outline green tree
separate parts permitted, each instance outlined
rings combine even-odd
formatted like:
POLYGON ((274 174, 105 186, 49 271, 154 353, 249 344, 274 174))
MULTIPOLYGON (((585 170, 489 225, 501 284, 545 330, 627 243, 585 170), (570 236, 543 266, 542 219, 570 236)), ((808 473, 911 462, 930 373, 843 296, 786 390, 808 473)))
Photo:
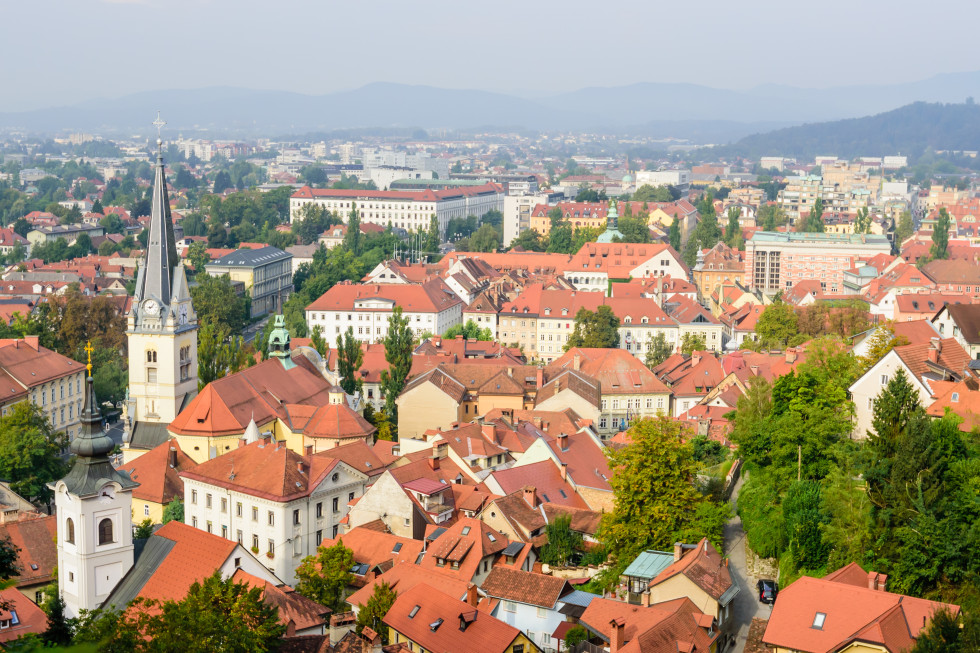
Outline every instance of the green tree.
POLYGON ((326 357, 328 352, 329 346, 326 340, 322 335, 323 331, 322 327, 316 324, 310 333, 311 343, 313 347, 322 357, 326 357))
POLYGON ((255 363, 254 350, 246 346, 241 336, 231 336, 227 328, 211 320, 202 323, 198 335, 198 385, 200 391, 210 382, 251 366, 255 363))
POLYGON ((338 374, 340 378, 340 384, 346 393, 352 395, 359 391, 363 384, 359 376, 359 372, 363 363, 363 351, 359 342, 354 336, 353 327, 348 327, 346 332, 337 336, 337 350, 338 354, 337 365, 338 374))
POLYGON ((616 500, 612 511, 603 515, 597 536, 609 552, 616 557, 618 565, 623 566, 632 561, 638 553, 648 548, 664 550, 675 542, 675 536, 690 523, 700 503, 705 501, 693 485, 696 469, 690 446, 682 443, 683 425, 667 417, 644 419, 634 422, 629 431, 631 445, 607 452, 610 467, 614 472, 610 481, 616 500))
POLYGON ((304 166, 300 171, 300 177, 308 185, 315 187, 326 183, 327 179, 326 171, 320 166, 314 165, 304 166))
POLYGON ((461 334, 466 340, 493 341, 494 339, 492 331, 488 328, 481 329, 471 318, 465 324, 452 326, 442 335, 446 339, 452 339, 461 334))
POLYGON ((232 334, 240 333, 248 320, 245 298, 237 294, 228 275, 214 276, 203 274, 197 277, 197 286, 191 288, 191 295, 195 311, 201 324, 211 321, 215 323, 232 334))
POLYGON ((354 552, 344 546, 342 540, 338 539, 336 543, 330 547, 318 546, 316 554, 304 558, 296 570, 297 582, 296 591, 310 599, 327 607, 336 612, 342 612, 346 605, 346 588, 355 580, 351 570, 355 566, 354 552))
POLYGON ((798 332, 798 319, 797 314, 792 306, 781 301, 777 301, 765 307, 757 322, 755 331, 764 347, 777 347, 786 346, 789 342, 798 332))
POLYGON ((573 253, 574 249, 574 232, 572 227, 568 221, 561 220, 552 226, 549 232, 547 250, 550 253, 573 253))
POLYGON ((727 216, 728 220, 725 231, 725 241, 728 246, 741 250, 742 230, 739 222, 740 210, 737 206, 730 206, 727 212, 727 216))
POLYGON ((359 635, 366 626, 380 635, 383 645, 389 645, 389 629, 384 625, 383 620, 397 598, 397 594, 386 581, 382 580, 377 583, 371 596, 357 614, 356 631, 359 635))
POLYGON ((584 627, 580 625, 576 625, 568 629, 565 635, 565 651, 573 651, 577 645, 582 642, 588 641, 590 637, 589 631, 584 627))
POLYGON ((428 231, 426 232, 424 249, 427 253, 433 256, 438 256, 440 251, 439 249, 440 243, 440 233, 439 224, 436 215, 432 214, 428 231))
POLYGON ((573 554, 583 549, 584 543, 583 536, 571 529, 571 515, 561 515, 556 517, 544 527, 548 541, 541 549, 540 560, 546 564, 560 566, 568 564, 573 554))
POLYGON ((203 241, 194 241, 189 247, 187 257, 191 263, 196 274, 205 273, 205 266, 210 260, 210 256, 207 252, 207 243, 203 241))
POLYGON ((938 217, 932 233, 932 245, 930 251, 930 257, 933 259, 947 259, 949 256, 948 248, 951 219, 945 207, 940 208, 938 217))
POLYGON ((186 651, 190 653, 212 652, 217 653, 265 653, 279 650, 287 627, 279 622, 278 609, 263 601, 263 589, 221 578, 219 570, 212 575, 192 585, 183 600, 162 602, 138 597, 123 614, 107 609, 87 614, 78 627, 75 642, 96 644, 102 653, 148 653, 186 651))
POLYGON ((171 521, 183 522, 184 518, 184 505, 182 501, 179 497, 175 497, 164 509, 162 517, 162 524, 165 524, 171 521))
POLYGON ((602 305, 595 311, 591 311, 583 307, 576 313, 574 330, 564 347, 565 352, 574 347, 593 348, 614 348, 619 346, 619 319, 609 306, 602 305))
POLYGON ((47 417, 35 403, 26 401, 14 404, 0 420, 0 478, 9 482, 13 491, 22 496, 46 504, 53 496, 46 485, 63 477, 68 472, 59 452, 66 444, 63 433, 55 432, 47 417))
POLYGON ((153 533, 153 523, 151 519, 147 518, 142 521, 137 527, 133 536, 136 539, 145 539, 150 537, 153 533))
POLYGON ((895 231, 895 245, 900 248, 902 244, 906 240, 913 235, 915 229, 913 219, 910 211, 906 210, 901 213, 895 231))
POLYGON ((826 563, 828 551, 821 529, 825 524, 825 516, 821 509, 821 486, 817 481, 808 480, 791 482, 782 503, 783 518, 787 536, 788 549, 796 567, 804 569, 818 569, 826 563))
POLYGON ((872 367, 896 346, 908 344, 908 340, 903 336, 895 336, 893 325, 887 324, 877 328, 870 338, 867 353, 859 359, 860 372, 863 374, 872 367))
POLYGON ((128 383, 128 369, 118 357, 103 363, 95 369, 93 374, 94 390, 100 401, 108 402, 115 408, 125 399, 128 383))
POLYGON ((414 341, 413 334, 401 307, 397 305, 388 321, 388 330, 383 342, 385 346, 385 358, 389 365, 389 369, 381 371, 380 380, 381 391, 385 398, 385 411, 390 421, 397 424, 397 407, 396 400, 405 386, 412 363, 412 356, 414 341))
POLYGON ((72 642, 74 631, 71 620, 66 617, 65 610, 66 604, 58 590, 56 582, 44 590, 44 599, 41 606, 47 616, 47 626, 41 636, 45 644, 49 646, 69 646, 72 642))
POLYGON ((543 252, 547 246, 542 240, 540 233, 533 229, 526 229, 519 234, 510 244, 510 250, 520 248, 526 251, 543 252))
POLYGON ((686 356, 691 356, 694 351, 703 351, 707 349, 705 335, 692 333, 691 332, 683 334, 680 349, 682 354, 686 356))
POLYGON ((359 213, 356 206, 356 203, 352 203, 352 208, 349 214, 347 226, 347 230, 344 237, 343 244, 345 249, 357 255, 361 255, 361 241, 360 220, 359 213))
POLYGON ((668 240, 670 245, 676 252, 681 253, 681 241, 680 222, 677 214, 675 212, 674 217, 669 227, 668 234, 668 240))
POLYGON ((502 244, 502 233, 489 224, 485 224, 480 226, 470 239, 470 246, 472 251, 483 252, 494 252, 501 248, 502 244))
POLYGON ((825 225, 822 217, 824 210, 822 199, 818 198, 815 202, 809 214, 803 222, 800 231, 811 233, 823 233, 825 230, 825 225))
POLYGON ((854 233, 859 234, 868 234, 870 231, 872 220, 867 207, 860 207, 857 212, 854 225, 854 233))
POLYGON ((212 192, 217 195, 223 193, 226 189, 235 188, 228 172, 221 170, 215 176, 212 189, 212 192))
POLYGON ((870 504, 862 481, 852 461, 854 455, 843 455, 838 457, 838 463, 824 480, 821 495, 821 510, 826 517, 821 525, 823 539, 828 551, 827 569, 837 569, 853 561, 860 561, 864 559, 868 549, 870 530, 870 504))
POLYGON ((645 363, 648 368, 652 369, 667 360, 674 352, 674 348, 668 343, 665 335, 662 331, 658 331, 657 335, 650 340, 648 344, 648 349, 645 358, 645 363))
POLYGON ((632 198, 632 201, 639 202, 649 202, 666 203, 675 201, 679 196, 675 197, 671 191, 671 187, 665 186, 661 186, 653 187, 645 183, 637 189, 632 198))

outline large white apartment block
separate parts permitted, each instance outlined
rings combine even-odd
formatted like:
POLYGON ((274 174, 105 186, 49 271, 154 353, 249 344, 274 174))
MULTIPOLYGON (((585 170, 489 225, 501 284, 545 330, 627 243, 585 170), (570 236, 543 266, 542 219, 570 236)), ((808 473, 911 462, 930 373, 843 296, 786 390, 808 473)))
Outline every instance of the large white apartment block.
POLYGON ((649 185, 654 187, 670 185, 675 187, 682 191, 687 189, 690 184, 690 170, 674 169, 676 170, 642 171, 637 171, 635 183, 638 188, 644 185, 649 185))
POLYGON ((362 496, 367 482, 367 476, 340 461, 321 454, 301 456, 287 448, 285 444, 266 437, 219 456, 182 473, 185 501, 185 523, 246 547, 273 573, 288 584, 295 584, 295 570, 304 557, 314 554, 321 541, 338 535, 350 502, 362 496))
POLYGON ((314 203, 337 215, 346 222, 355 204, 362 222, 371 223, 409 230, 428 229, 433 215, 437 218, 440 234, 444 234, 449 221, 454 218, 465 218, 470 215, 481 217, 491 210, 504 211, 504 194, 502 186, 492 183, 482 185, 438 190, 427 189, 416 191, 379 191, 300 188, 290 199, 290 222, 301 219, 304 205, 314 203))
POLYGON ((580 290, 609 292, 611 280, 624 281, 639 278, 670 276, 674 278, 688 279, 690 272, 676 251, 664 244, 600 243, 586 243, 571 259, 562 271, 564 277, 580 290))
POLYGON ((361 342, 372 343, 382 341, 388 333, 389 320, 396 306, 401 307, 410 327, 417 336, 427 333, 440 336, 451 327, 462 323, 462 314, 465 304, 440 278, 420 284, 355 284, 348 282, 335 285, 306 308, 306 321, 310 331, 319 326, 328 342, 335 342, 337 337, 352 327, 355 338, 361 342))
POLYGON ((892 246, 885 235, 779 232, 760 232, 755 233, 746 243, 745 266, 745 277, 749 288, 772 294, 780 290, 786 290, 802 280, 818 280, 825 293, 843 293, 844 272, 854 267, 854 258, 859 257, 872 257, 878 254, 889 254, 892 246))

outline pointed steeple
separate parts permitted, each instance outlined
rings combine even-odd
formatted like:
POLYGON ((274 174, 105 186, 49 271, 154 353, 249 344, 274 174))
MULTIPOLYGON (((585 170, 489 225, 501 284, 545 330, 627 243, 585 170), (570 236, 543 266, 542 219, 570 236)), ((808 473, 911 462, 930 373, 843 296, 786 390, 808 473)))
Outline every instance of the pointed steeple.
POLYGON ((253 416, 248 425, 241 438, 247 444, 251 444, 258 441, 261 437, 259 430, 253 416))
POLYGON ((76 456, 74 464, 69 472, 63 480, 69 492, 81 496, 93 494, 107 482, 112 481, 124 488, 131 488, 140 485, 126 474, 119 472, 113 468, 108 456, 114 449, 115 443, 102 429, 102 419, 94 389, 91 358, 92 347, 89 342, 85 349, 88 354, 87 374, 83 410, 80 417, 81 427, 78 435, 71 443, 70 450, 76 456))
POLYGON ((145 299, 153 297, 164 306, 169 306, 176 267, 179 263, 169 202, 162 150, 162 139, 157 138, 158 151, 151 205, 151 213, 148 242, 145 255, 140 269, 134 296, 134 309, 145 299))

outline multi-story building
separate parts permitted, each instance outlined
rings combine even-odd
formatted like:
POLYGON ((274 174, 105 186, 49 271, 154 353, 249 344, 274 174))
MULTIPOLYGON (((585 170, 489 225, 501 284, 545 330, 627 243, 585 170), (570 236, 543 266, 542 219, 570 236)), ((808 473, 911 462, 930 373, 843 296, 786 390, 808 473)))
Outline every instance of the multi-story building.
POLYGON ((425 333, 440 335, 451 327, 461 323, 464 304, 440 278, 420 284, 355 284, 347 282, 336 285, 306 307, 306 320, 310 329, 320 326, 324 337, 331 342, 351 327, 357 340, 365 343, 380 342, 387 335, 389 320, 396 306, 401 307, 410 327, 418 335, 425 333))
POLYGON ((346 222, 351 211, 356 207, 361 221, 408 230, 428 229, 433 215, 437 218, 440 233, 444 234, 449 221, 454 218, 465 218, 470 215, 481 217, 491 210, 503 211, 504 207, 504 190, 499 184, 488 183, 483 185, 434 190, 428 189, 417 191, 379 191, 300 188, 290 199, 290 222, 301 219, 301 211, 306 204, 316 204, 337 215, 346 222))
POLYGON ((706 252, 699 251, 697 255, 697 262, 692 272, 694 282, 698 289, 699 297, 702 301, 709 297, 721 286, 725 284, 744 283, 745 268, 744 255, 742 251, 731 248, 723 242, 719 241, 714 247, 706 252))
POLYGON ((689 270, 676 251, 666 244, 600 243, 586 243, 561 270, 564 276, 580 290, 594 290, 608 293, 612 281, 623 281, 633 278, 666 276, 688 279, 689 270))
POLYGON ((45 416, 49 418, 54 429, 65 433, 70 442, 77 434, 82 408, 85 366, 40 345, 38 336, 27 336, 22 339, 0 340, 0 378, 3 384, 3 397, 0 401, 1 413, 5 416, 14 404, 28 399, 38 407, 45 416))
POLYGON ((769 294, 790 288, 801 280, 818 280, 824 293, 843 293, 844 272, 854 267, 854 261, 860 257, 870 258, 878 254, 889 254, 892 246, 886 236, 869 234, 858 235, 846 234, 779 232, 768 232, 758 231, 746 242, 745 263, 745 281, 748 287, 769 294))
POLYGON ((659 171, 637 171, 636 176, 635 183, 638 188, 644 185, 649 185, 654 187, 671 185, 682 192, 686 192, 690 186, 691 174, 689 170, 661 170, 659 171))
POLYGON ((249 548, 275 575, 290 584, 295 583, 295 569, 303 558, 314 553, 324 538, 337 536, 350 503, 363 494, 368 477, 347 464, 323 454, 301 455, 267 437, 250 444, 246 444, 180 473, 184 483, 185 523, 249 548))
POLYGON ((71 246, 83 233, 92 238, 105 235, 104 227, 81 223, 76 224, 51 226, 35 228, 27 233, 27 240, 34 246, 50 243, 62 238, 71 246))
POLYGON ((251 299, 251 317, 258 317, 271 313, 282 312, 282 306, 293 290, 292 275, 292 255, 275 247, 268 246, 257 249, 239 249, 205 265, 208 275, 215 276, 228 274, 232 281, 242 282, 251 299))

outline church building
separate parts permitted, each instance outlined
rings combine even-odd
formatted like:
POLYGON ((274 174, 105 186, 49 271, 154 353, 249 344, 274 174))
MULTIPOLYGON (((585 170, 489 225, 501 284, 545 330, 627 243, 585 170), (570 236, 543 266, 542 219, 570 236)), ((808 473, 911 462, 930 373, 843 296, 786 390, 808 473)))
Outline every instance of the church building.
POLYGON ((131 309, 127 317, 127 328, 129 359, 129 395, 124 407, 125 413, 124 457, 127 462, 168 440, 167 426, 197 394, 197 317, 194 311, 183 266, 180 262, 176 246, 162 153, 162 141, 158 139, 158 152, 152 198, 148 245, 139 271, 131 309))

